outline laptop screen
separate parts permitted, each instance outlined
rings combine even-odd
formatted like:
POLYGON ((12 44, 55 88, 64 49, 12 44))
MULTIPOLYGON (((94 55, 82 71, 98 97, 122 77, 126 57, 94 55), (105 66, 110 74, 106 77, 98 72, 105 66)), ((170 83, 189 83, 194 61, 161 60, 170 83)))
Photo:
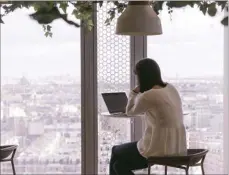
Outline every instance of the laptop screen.
POLYGON ((102 96, 108 109, 109 113, 117 113, 121 112, 125 113, 125 110, 127 103, 128 100, 125 92, 119 92, 115 93, 102 93, 102 96))

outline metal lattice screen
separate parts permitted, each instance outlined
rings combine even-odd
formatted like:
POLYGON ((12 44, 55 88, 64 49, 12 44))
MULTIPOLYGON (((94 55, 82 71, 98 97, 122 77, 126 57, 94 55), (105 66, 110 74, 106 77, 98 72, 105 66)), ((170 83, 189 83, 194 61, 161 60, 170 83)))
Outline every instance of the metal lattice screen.
POLYGON ((115 34, 115 26, 117 18, 114 19, 112 23, 108 26, 105 25, 105 21, 107 17, 107 12, 112 6, 108 2, 101 8, 98 7, 97 22, 97 26, 98 62, 98 94, 99 92, 98 101, 98 110, 99 116, 98 120, 99 126, 99 156, 98 160, 99 173, 103 174, 108 172, 108 167, 111 150, 113 145, 122 143, 130 141, 130 119, 121 119, 109 118, 101 115, 102 112, 107 111, 107 109, 101 97, 101 92, 118 92, 122 91, 127 92, 129 91, 130 83, 130 37, 126 36, 119 36, 115 34))

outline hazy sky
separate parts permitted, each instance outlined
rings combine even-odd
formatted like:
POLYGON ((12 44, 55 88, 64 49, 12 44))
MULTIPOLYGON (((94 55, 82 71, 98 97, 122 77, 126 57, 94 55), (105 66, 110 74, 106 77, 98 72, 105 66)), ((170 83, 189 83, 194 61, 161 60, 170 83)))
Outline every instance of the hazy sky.
MULTIPOLYGON (((80 77, 80 29, 70 26, 61 21, 56 21, 52 24, 54 35, 52 39, 44 37, 42 26, 41 26, 27 17, 28 11, 24 10, 20 10, 4 18, 5 24, 1 26, 1 66, 2 76, 20 76, 25 75, 29 77, 33 77, 49 75, 69 74, 80 77)), ((198 10, 188 8, 180 10, 175 10, 172 16, 172 21, 166 11, 162 13, 161 17, 164 35, 158 36, 153 36, 148 38, 148 56, 158 61, 165 76, 173 77, 177 75, 181 77, 200 76, 215 76, 223 74, 223 44, 224 32, 223 27, 220 23, 222 14, 214 18, 203 16, 198 10)))
POLYGON ((172 16, 172 21, 169 16, 165 11, 161 16, 164 35, 149 37, 148 42, 148 56, 153 58, 158 61, 165 76, 178 76, 182 77, 191 76, 214 76, 223 75, 224 44, 224 28, 220 22, 224 13, 222 12, 214 18, 208 16, 204 16, 198 9, 185 8, 187 9, 175 10, 172 16))
POLYGON ((53 22, 53 30, 52 28, 54 34, 53 38, 45 38, 42 26, 31 20, 28 16, 28 11, 24 10, 20 10, 8 16, 4 20, 5 24, 1 26, 1 60, 2 76, 20 76, 24 75, 29 77, 33 77, 49 75, 57 75, 70 74, 78 77, 80 74, 80 32, 79 28, 72 27, 60 20, 53 22))

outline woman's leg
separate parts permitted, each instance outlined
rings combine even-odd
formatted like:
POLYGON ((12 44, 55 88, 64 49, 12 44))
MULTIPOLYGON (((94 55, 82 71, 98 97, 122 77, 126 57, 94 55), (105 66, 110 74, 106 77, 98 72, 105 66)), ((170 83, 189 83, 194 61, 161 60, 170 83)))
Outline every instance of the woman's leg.
POLYGON ((116 162, 117 158, 116 152, 113 150, 118 146, 113 146, 112 149, 110 161, 109 166, 109 175, 116 175, 116 173, 113 167, 115 162, 116 162))
POLYGON ((137 142, 131 142, 133 143, 128 143, 112 147, 112 153, 110 163, 110 175, 133 175, 133 172, 131 171, 135 170, 142 169, 147 167, 147 162, 146 158, 142 157, 138 151, 137 146, 137 142))

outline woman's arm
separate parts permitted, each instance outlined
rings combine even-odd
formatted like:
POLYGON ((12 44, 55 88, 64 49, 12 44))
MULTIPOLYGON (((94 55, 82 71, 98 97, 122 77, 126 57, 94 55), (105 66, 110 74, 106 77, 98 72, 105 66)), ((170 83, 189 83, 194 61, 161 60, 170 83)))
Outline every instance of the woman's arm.
POLYGON ((143 94, 139 93, 135 93, 134 91, 131 91, 129 95, 128 104, 127 102, 126 110, 126 114, 129 116, 133 116, 141 114, 147 111, 148 107, 148 104, 143 94))

